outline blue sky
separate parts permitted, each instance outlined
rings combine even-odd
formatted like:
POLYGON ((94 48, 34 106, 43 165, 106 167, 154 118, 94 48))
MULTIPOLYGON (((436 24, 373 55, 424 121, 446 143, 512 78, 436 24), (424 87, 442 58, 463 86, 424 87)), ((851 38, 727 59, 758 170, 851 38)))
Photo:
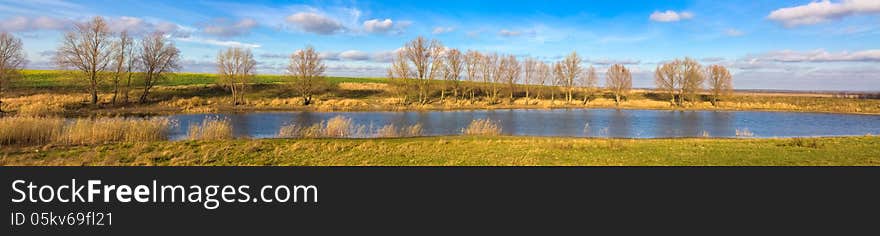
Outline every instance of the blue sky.
POLYGON ((12 32, 24 40, 31 68, 53 68, 49 60, 63 30, 72 23, 96 16, 106 17, 114 30, 126 30, 141 34, 155 30, 168 31, 182 52, 184 71, 212 72, 214 58, 219 50, 232 46, 252 48, 260 64, 259 73, 276 74, 283 73, 287 55, 307 45, 312 45, 324 54, 330 75, 359 76, 384 76, 390 54, 418 35, 441 40, 447 47, 504 53, 552 61, 574 50, 586 59, 585 65, 593 65, 602 70, 612 63, 622 63, 634 70, 634 87, 653 87, 652 72, 658 62, 688 56, 701 60, 705 64, 722 64, 732 69, 737 88, 811 90, 880 90, 880 0, 844 0, 682 1, 425 1, 148 1, 0 0, 0 30, 12 32))

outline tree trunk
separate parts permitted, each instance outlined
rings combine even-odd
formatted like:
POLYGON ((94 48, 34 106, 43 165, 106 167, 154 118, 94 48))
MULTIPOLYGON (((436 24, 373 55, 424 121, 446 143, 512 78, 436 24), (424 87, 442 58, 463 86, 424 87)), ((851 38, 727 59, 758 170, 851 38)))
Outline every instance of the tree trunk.
POLYGON ((114 80, 114 88, 113 95, 111 99, 111 103, 115 105, 116 103, 117 98, 119 90, 119 84, 118 75, 114 80))
POLYGON ((620 103, 620 97, 619 93, 615 93, 615 102, 618 107, 620 103))

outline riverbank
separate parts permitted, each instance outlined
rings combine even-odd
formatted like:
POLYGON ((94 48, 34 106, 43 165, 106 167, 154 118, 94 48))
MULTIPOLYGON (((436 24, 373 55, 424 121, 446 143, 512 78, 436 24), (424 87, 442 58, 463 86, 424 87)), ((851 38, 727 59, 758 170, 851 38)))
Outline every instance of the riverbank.
POLYGON ((708 139, 694 138, 672 139, 604 139, 547 137, 475 136, 433 137, 374 139, 277 139, 202 141, 174 141, 123 143, 83 146, 0 147, 0 165, 78 166, 83 165, 114 166, 251 166, 458 166, 695 166, 880 166, 880 137, 872 136, 817 138, 757 139, 708 139))
MULTIPOLYGON (((99 95, 101 104, 95 105, 88 104, 88 97, 82 83, 61 71, 26 71, 25 78, 17 81, 3 93, 3 110, 19 115, 60 116, 72 117, 87 116, 164 115, 186 113, 221 113, 267 111, 411 111, 434 110, 587 108, 678 110, 777 111, 865 114, 880 114, 880 99, 867 99, 835 97, 830 94, 809 93, 795 94, 740 92, 721 100, 716 106, 707 101, 693 102, 684 107, 671 106, 664 96, 649 90, 636 90, 620 104, 616 104, 610 94, 600 93, 585 103, 580 97, 571 102, 560 100, 562 94, 558 90, 551 100, 550 87, 531 86, 530 98, 525 98, 524 91, 517 91, 522 96, 512 101, 505 98, 498 103, 491 103, 478 96, 476 100, 448 98, 441 99, 437 93, 429 104, 403 104, 391 86, 383 78, 349 78, 337 77, 327 78, 332 86, 316 97, 315 103, 304 107, 284 77, 277 75, 261 75, 256 77, 245 95, 246 104, 232 107, 230 95, 216 83, 216 74, 181 73, 163 81, 151 91, 151 100, 146 103, 110 103, 112 95, 106 92, 99 95), (540 93, 541 99, 535 98, 540 93)), ((130 97, 136 97, 139 91, 135 90, 130 97)))

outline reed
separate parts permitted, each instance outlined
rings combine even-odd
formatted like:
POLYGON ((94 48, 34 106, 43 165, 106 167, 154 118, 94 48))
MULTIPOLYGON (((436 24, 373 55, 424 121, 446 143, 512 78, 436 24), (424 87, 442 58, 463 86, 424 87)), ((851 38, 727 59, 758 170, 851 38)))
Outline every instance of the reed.
POLYGON ((231 122, 227 119, 213 118, 207 118, 199 125, 191 125, 188 131, 188 135, 189 139, 194 140, 218 140, 233 139, 233 131, 231 122))
POLYGON ((375 137, 385 138, 402 137, 417 137, 422 135, 422 125, 420 124, 410 125, 412 126, 398 127, 393 124, 388 124, 378 129, 375 134, 375 137))
POLYGON ((167 140, 171 123, 168 119, 164 118, 136 119, 138 118, 102 118, 98 119, 79 119, 69 122, 64 128, 62 133, 58 135, 55 141, 60 144, 79 145, 100 144, 118 142, 143 142, 167 140))
POLYGON ((467 135, 492 136, 496 135, 500 135, 502 130, 500 126, 495 122, 491 120, 487 119, 476 119, 471 122, 468 126, 462 130, 462 134, 467 135))
POLYGON ((61 132, 65 121, 61 118, 30 117, 18 116, 13 117, 4 117, 0 118, 0 145, 32 145, 47 144, 56 138, 61 132))

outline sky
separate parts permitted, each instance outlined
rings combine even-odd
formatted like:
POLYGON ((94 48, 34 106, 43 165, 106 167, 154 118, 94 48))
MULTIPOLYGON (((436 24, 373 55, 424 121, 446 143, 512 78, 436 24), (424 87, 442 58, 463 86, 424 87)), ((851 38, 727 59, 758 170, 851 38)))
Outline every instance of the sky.
POLYGON ((584 58, 584 66, 595 66, 600 72, 615 63, 624 64, 633 71, 634 87, 653 88, 653 71, 657 64, 677 58, 692 57, 705 65, 720 64, 732 70, 736 89, 831 90, 880 91, 880 0, 788 0, 726 1, 704 0, 638 1, 625 0, 607 1, 456 1, 246 1, 152 0, 146 1, 0 0, 0 31, 11 32, 23 40, 28 57, 28 69, 54 69, 51 59, 63 33, 75 22, 81 22, 96 16, 106 17, 113 31, 125 30, 140 36, 153 31, 165 31, 182 53, 182 72, 215 72, 214 62, 218 52, 229 47, 252 48, 260 74, 283 74, 291 53, 310 44, 320 52, 328 68, 326 74, 335 76, 380 77, 385 75, 391 55, 408 41, 420 36, 441 41, 446 47, 531 57, 550 62, 575 51, 584 58))

